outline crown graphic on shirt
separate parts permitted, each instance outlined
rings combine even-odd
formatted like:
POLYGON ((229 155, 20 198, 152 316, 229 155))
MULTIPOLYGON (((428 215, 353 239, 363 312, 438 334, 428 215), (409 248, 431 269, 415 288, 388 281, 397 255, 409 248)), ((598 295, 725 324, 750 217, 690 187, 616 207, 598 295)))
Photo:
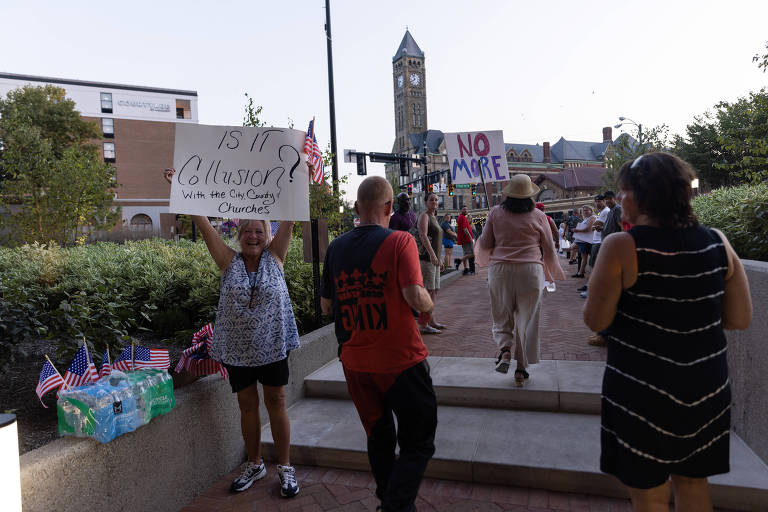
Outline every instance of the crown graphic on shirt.
POLYGON ((381 296, 386 283, 388 272, 378 273, 369 268, 366 272, 361 272, 356 268, 349 274, 343 271, 338 276, 336 280, 337 290, 342 291, 347 293, 356 291, 361 296, 369 296, 367 295, 381 296))

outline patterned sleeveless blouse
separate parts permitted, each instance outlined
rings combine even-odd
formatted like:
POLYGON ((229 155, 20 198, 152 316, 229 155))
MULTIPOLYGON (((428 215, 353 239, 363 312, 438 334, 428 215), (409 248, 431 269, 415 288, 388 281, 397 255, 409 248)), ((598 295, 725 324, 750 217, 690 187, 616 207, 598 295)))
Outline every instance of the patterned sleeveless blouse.
POLYGON ((602 393, 601 470, 618 476, 626 485, 637 487, 651 474, 675 474, 694 477, 703 477, 729 471, 730 394, 725 337, 722 324, 723 301, 728 260, 724 244, 716 232, 701 226, 679 229, 667 229, 636 225, 629 231, 636 244, 638 272, 637 283, 622 292, 614 320, 608 331, 608 353, 602 393))
POLYGON ((211 358, 233 366, 261 366, 285 359, 289 351, 299 347, 299 336, 282 268, 269 250, 264 250, 260 259, 259 266, 252 280, 247 272, 242 255, 238 252, 222 275, 220 283, 220 297, 214 327, 214 340, 211 350, 211 358))

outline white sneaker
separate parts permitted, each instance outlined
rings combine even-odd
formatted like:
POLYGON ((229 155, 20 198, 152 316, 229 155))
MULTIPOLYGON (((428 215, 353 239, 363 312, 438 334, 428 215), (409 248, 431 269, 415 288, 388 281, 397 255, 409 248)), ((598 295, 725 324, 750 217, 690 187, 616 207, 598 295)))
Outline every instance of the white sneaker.
POLYGON ((277 465, 281 496, 288 498, 296 496, 299 492, 299 486, 295 476, 295 469, 291 466, 287 466, 277 465))
POLYGON ((246 490, 256 481, 266 476, 266 468, 262 460, 258 463, 249 461, 247 462, 243 471, 239 477, 234 480, 231 486, 231 490, 235 492, 241 492, 246 490))

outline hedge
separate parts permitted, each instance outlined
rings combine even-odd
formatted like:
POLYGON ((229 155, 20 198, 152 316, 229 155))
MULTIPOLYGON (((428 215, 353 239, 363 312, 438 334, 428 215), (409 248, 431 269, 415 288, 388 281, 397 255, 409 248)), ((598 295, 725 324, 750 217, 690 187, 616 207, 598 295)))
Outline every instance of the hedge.
POLYGON ((754 185, 744 185, 719 188, 708 194, 696 197, 693 201, 693 209, 701 224, 719 229, 726 235, 736 252, 741 258, 768 261, 768 184, 762 183, 754 185))
MULTIPOLYGON (((0 366, 24 351, 25 342, 46 337, 58 340, 60 356, 74 352, 83 336, 99 354, 107 343, 116 348, 144 332, 151 331, 154 336, 189 340, 189 333, 214 318, 218 299, 220 273, 203 242, 154 240, 119 243, 103 242, 70 248, 37 244, 11 248, 0 248, 0 366)), ((303 333, 314 329, 312 266, 303 262, 301 239, 292 239, 284 269, 299 330, 303 333)))

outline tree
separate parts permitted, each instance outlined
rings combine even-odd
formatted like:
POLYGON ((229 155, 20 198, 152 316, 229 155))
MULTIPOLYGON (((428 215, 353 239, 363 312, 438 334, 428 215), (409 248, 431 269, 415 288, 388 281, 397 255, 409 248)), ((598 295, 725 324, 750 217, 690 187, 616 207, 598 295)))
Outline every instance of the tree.
POLYGON ((633 135, 623 132, 612 145, 606 151, 605 160, 606 170, 601 179, 603 188, 613 190, 618 188, 617 178, 620 169, 626 162, 634 159, 643 154, 655 151, 661 151, 666 149, 668 145, 668 127, 665 123, 651 128, 636 126, 632 131, 633 135))
POLYGON ((74 102, 65 98, 63 89, 48 85, 43 87, 26 86, 10 92, 6 99, 0 99, 0 138, 2 145, 0 152, 0 204, 6 212, 0 216, 0 222, 13 239, 25 243, 36 241, 45 243, 51 241, 67 244, 76 241, 81 227, 88 225, 96 229, 112 227, 117 221, 118 213, 112 210, 113 189, 117 186, 114 168, 100 160, 96 146, 89 142, 100 134, 95 123, 84 122, 75 108, 74 102))
POLYGON ((698 171, 702 179, 713 187, 760 181, 768 178, 768 93, 763 89, 758 92, 750 92, 748 97, 739 98, 735 103, 721 102, 714 106, 714 113, 709 112, 694 118, 694 123, 687 126, 685 136, 675 136, 673 145, 675 154, 692 164, 698 171))
MULTIPOLYGON (((763 73, 764 72, 768 71, 768 53, 767 51, 764 55, 755 54, 753 57, 753 62, 758 62, 758 67, 763 69, 763 73)), ((765 49, 768 50, 768 41, 765 46, 765 49)))

